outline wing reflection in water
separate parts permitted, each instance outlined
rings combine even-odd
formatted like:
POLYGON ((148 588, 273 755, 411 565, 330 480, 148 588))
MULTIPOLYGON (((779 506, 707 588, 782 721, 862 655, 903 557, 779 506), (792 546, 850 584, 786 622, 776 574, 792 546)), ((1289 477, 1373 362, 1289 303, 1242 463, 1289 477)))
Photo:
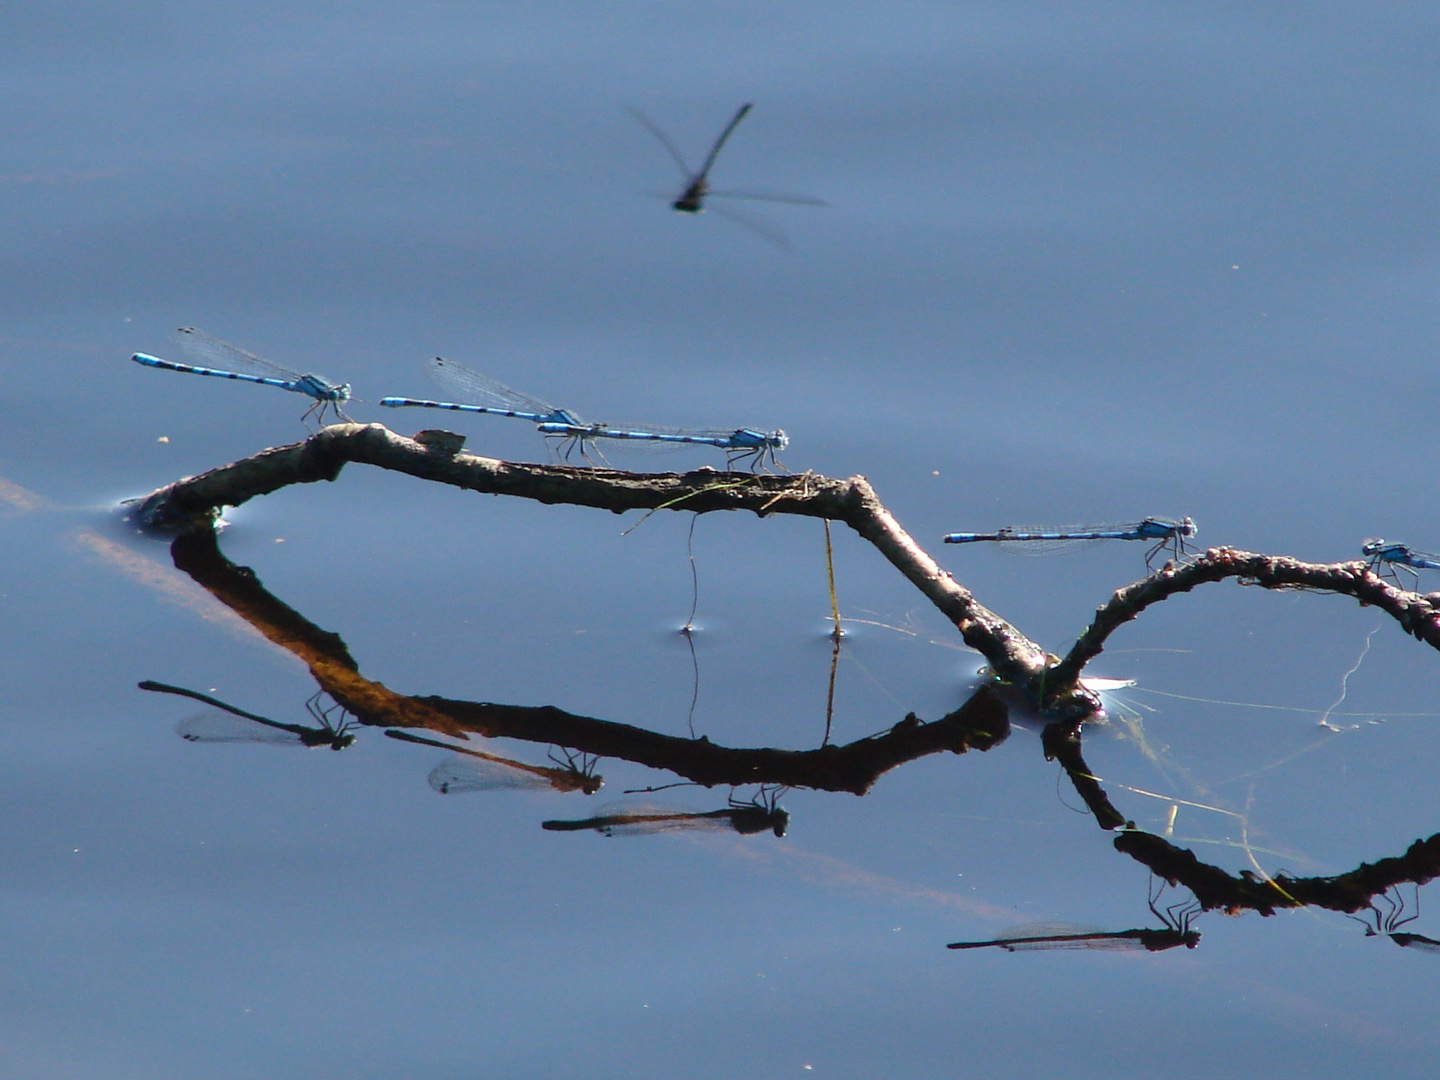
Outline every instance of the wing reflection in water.
POLYGON ((1191 929, 1191 923, 1201 910, 1200 905, 1192 898, 1162 909, 1157 906, 1159 896, 1164 887, 1163 881, 1159 890, 1152 889, 1149 904, 1151 911, 1164 925, 1159 928, 1135 928, 1118 931, 1110 931, 1053 923, 1032 923, 1013 927, 992 940, 950 943, 947 947, 955 950, 994 947, 1013 952, 1063 949, 1164 951, 1182 946, 1192 949, 1198 946, 1201 934, 1191 929))
POLYGON ((1137 928, 1128 930, 1107 932, 1062 924, 1037 923, 1014 927, 996 939, 987 941, 951 943, 949 949, 967 949, 993 946, 1009 951, 1070 949, 1163 951, 1183 945, 1195 949, 1201 936, 1197 931, 1180 931, 1168 928, 1156 929, 1137 928))
POLYGON ((1440 941, 1419 934, 1400 932, 1387 935, 1398 946, 1410 948, 1423 952, 1440 953, 1440 941))
POLYGON ((744 835, 772 831, 776 837, 784 837, 790 816, 778 803, 779 792, 762 789, 751 801, 739 801, 732 796, 729 807, 706 812, 688 811, 635 800, 618 800, 603 807, 592 817, 575 820, 549 820, 542 822, 542 828, 551 831, 577 831, 594 830, 606 836, 630 836, 684 830, 732 831, 744 835))
POLYGON ((337 751, 350 746, 356 741, 345 711, 338 703, 322 706, 323 691, 319 691, 307 700, 305 707, 318 726, 283 723, 240 709, 208 695, 183 688, 147 680, 138 684, 141 689, 191 698, 214 706, 183 719, 176 726, 176 733, 189 742, 221 743, 244 742, 277 745, 325 746, 337 751))
MULTIPOLYGON (((593 771, 598 759, 582 753, 578 757, 566 750, 564 767, 537 766, 477 750, 391 728, 384 733, 393 739, 450 750, 456 755, 433 768, 427 779, 431 788, 442 794, 500 790, 531 790, 582 791, 586 794, 595 794, 605 781, 593 771)), ((561 762, 552 751, 551 758, 559 766, 561 762)))

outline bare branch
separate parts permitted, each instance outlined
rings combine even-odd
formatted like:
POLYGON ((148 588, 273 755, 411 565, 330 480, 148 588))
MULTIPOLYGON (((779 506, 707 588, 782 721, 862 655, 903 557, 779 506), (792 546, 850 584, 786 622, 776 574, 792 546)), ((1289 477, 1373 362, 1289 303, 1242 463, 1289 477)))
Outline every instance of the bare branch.
MULTIPOLYGON (((787 514, 841 521, 867 540, 948 618, 1001 678, 1032 693, 1045 680, 1045 651, 975 599, 930 557, 888 512, 864 476, 840 480, 812 473, 785 475, 721 472, 707 467, 685 473, 642 474, 613 469, 514 463, 454 451, 456 443, 423 431, 415 440, 398 435, 380 424, 341 424, 330 426, 301 443, 275 448, 157 490, 142 501, 137 518, 154 529, 178 529, 212 522, 223 505, 238 505, 291 484, 336 480, 347 461, 359 462, 474 491, 605 509, 613 512, 670 510, 700 513, 744 510, 760 516, 787 514)), ((1099 707, 1096 698, 1074 686, 1064 695, 1051 695, 1050 708, 1057 715, 1082 719, 1099 707)))
POLYGON ((1050 675, 1061 689, 1078 679, 1083 668, 1102 651, 1106 641, 1113 632, 1152 605, 1205 584, 1235 578, 1242 584, 1282 590, 1300 589, 1353 596, 1363 605, 1375 606, 1395 618, 1404 631, 1440 650, 1440 593, 1421 595, 1394 587, 1373 573, 1363 560, 1317 565, 1286 556, 1263 555, 1230 548, 1214 548, 1185 564, 1170 563, 1150 577, 1118 590, 1107 604, 1097 610, 1096 618, 1050 675))

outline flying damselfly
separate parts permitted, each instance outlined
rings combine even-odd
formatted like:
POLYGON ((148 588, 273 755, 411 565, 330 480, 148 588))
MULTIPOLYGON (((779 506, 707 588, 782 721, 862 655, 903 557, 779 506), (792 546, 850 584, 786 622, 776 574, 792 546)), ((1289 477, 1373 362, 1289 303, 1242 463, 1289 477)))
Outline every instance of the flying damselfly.
MULTIPOLYGON (((703 212, 707 198, 712 197, 823 207, 828 203, 812 196, 760 189, 713 189, 709 182, 710 173, 722 148, 741 121, 753 107, 751 102, 741 106, 714 142, 698 171, 692 171, 668 135, 647 115, 636 109, 628 109, 632 116, 660 142, 680 170, 685 186, 671 202, 671 208, 680 213, 697 214, 703 212)), ((788 239, 782 231, 771 223, 729 210, 716 208, 718 213, 757 233, 781 247, 788 247, 788 239)))

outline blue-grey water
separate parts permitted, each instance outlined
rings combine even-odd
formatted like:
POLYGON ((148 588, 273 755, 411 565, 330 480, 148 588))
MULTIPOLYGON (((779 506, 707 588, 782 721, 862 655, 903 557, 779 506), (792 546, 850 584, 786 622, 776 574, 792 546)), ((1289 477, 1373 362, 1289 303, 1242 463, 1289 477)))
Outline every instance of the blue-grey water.
MULTIPOLYGON (((1373 534, 1440 550, 1435 443, 1440 273, 1440 13, 1425 5, 1026 2, 998 4, 9 4, 0 16, 0 373, 0 733, 0 1072, 31 1078, 761 1077, 1431 1075, 1438 966, 1329 911, 1203 916, 1200 948, 1153 954, 949 952, 942 946, 1034 920, 1150 926, 1145 869, 1116 853, 1025 726, 989 754, 933 755, 887 774, 867 797, 791 791, 789 835, 616 838, 540 831, 541 819, 589 814, 585 796, 500 792, 441 798, 424 781, 442 753, 364 733, 346 752, 185 743, 173 729, 193 703, 137 691, 142 678, 184 685, 293 724, 315 686, 303 669, 173 569, 165 543, 133 534, 114 510, 119 500, 303 435, 301 396, 131 365, 135 350, 181 360, 168 334, 190 324, 285 365, 353 382, 357 419, 462 430, 477 453, 544 461, 541 438, 516 420, 382 411, 367 400, 433 393, 423 362, 442 354, 590 418, 787 429, 791 470, 868 476, 899 521, 980 600, 1059 653, 1115 588, 1144 574, 1137 544, 1037 560, 938 545, 945 531, 1190 514, 1200 541, 1323 561, 1351 558, 1373 534), (746 204, 790 237, 785 249, 721 216, 671 213, 679 173, 626 106, 655 118, 694 164, 741 101, 756 102, 715 166, 715 185, 802 191, 830 207, 746 204)), ((696 524, 696 665, 677 630, 692 609, 686 514, 627 515, 488 498, 352 464, 335 483, 293 487, 235 510, 220 546, 308 619, 343 636, 367 676, 401 692, 544 706, 738 746, 815 747, 824 733, 830 653, 824 537, 817 521, 710 514, 696 524)), ((1435 654, 1353 600, 1227 585, 1180 596, 1119 631, 1091 673, 1137 681, 1085 749, 1123 814, 1230 871, 1337 875, 1440 830, 1435 654)), ((833 739, 843 742, 960 704, 982 660, 875 552, 835 528, 837 596, 849 626, 836 681, 833 739)), ((607 760, 605 796, 673 777, 607 760)), ((718 451, 620 461, 646 469, 722 464, 718 451)), ((1440 938, 1440 908, 1422 887, 1416 931, 1440 938)), ((496 751, 543 764, 544 747, 503 740, 496 751)), ((713 809, 725 792, 679 789, 674 800, 713 809)))

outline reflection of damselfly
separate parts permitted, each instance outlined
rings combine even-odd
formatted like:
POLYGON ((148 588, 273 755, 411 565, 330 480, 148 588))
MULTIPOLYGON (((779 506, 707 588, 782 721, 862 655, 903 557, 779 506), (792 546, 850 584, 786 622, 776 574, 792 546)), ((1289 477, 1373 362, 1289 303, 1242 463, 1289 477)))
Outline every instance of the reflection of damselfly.
POLYGON ((1379 896, 1382 907, 1377 907, 1373 899, 1369 908, 1371 919, 1351 915, 1347 916, 1365 927, 1366 937, 1379 936, 1387 937, 1398 946, 1415 949, 1419 951, 1440 953, 1440 942, 1426 936, 1399 930, 1420 917, 1418 883, 1415 889, 1415 912, 1407 916, 1404 899, 1397 886, 1379 896))
POLYGON ((1144 557, 1148 568, 1159 551, 1167 550, 1177 559, 1186 552, 1185 540, 1194 536, 1197 530, 1192 518, 1186 517, 1177 521, 1155 518, 1147 518, 1137 523, 1093 526, 1077 526, 1048 531, 1042 531, 1019 527, 1007 527, 993 533, 953 533, 943 536, 943 542, 954 544, 981 542, 993 542, 1007 545, 1007 549, 1024 554, 1047 555, 1104 539, 1155 541, 1144 557), (1010 543, 1019 543, 1019 547, 1009 548, 1010 543))
POLYGON ((780 792, 762 788, 751 801, 739 801, 732 795, 726 808, 705 812, 684 811, 633 800, 620 800, 602 807, 592 817, 578 820, 550 820, 542 822, 542 828, 552 831, 575 831, 594 830, 606 836, 629 836, 679 830, 733 831, 745 835, 771 831, 778 837, 784 836, 790 815, 777 804, 780 792))
POLYGON ((1387 576, 1399 584, 1397 570, 1402 570, 1410 576, 1414 584, 1418 585, 1419 577, 1415 569, 1440 569, 1440 556, 1412 549, 1402 544, 1388 542, 1382 539, 1370 539, 1363 544, 1362 553, 1369 560, 1368 569, 1380 576, 1387 576))
MULTIPOLYGON (((671 208, 678 212, 696 214, 704 212, 706 198, 715 197, 821 207, 829 205, 822 200, 806 195, 766 190, 712 189, 709 184, 709 175, 723 146, 740 122, 753 106, 748 103, 740 107, 715 141, 698 171, 692 171, 672 141, 656 123, 639 110, 628 110, 662 145, 677 165, 684 180, 685 187, 671 203, 671 208)), ((722 209, 719 213, 756 232, 782 247, 788 246, 788 241, 783 232, 768 222, 722 209)))
POLYGON ((1160 909, 1157 905, 1161 889, 1152 892, 1149 902, 1150 911, 1164 924, 1161 928, 1138 928, 1110 932, 1054 923, 1032 923, 1013 927, 994 940, 950 943, 949 949, 968 949, 994 947, 1010 951, 1050 950, 1063 949, 1162 951, 1182 946, 1193 949, 1198 945, 1201 935, 1189 926, 1202 909, 1194 898, 1160 909))
POLYGON ((344 709, 337 703, 321 706, 322 690, 307 700, 306 710, 319 726, 315 727, 278 722, 238 708, 203 693, 148 680, 138 684, 141 689, 183 696, 207 703, 215 707, 182 719, 176 726, 177 734, 188 741, 211 743, 246 742, 280 745, 326 746, 337 751, 348 747, 356 741, 344 709))
POLYGON ((422 407, 514 417, 534 422, 542 434, 559 442, 563 456, 568 458, 576 449, 584 458, 597 441, 709 445, 725 450, 728 464, 747 463, 754 469, 768 462, 778 465, 775 454, 789 444, 784 430, 766 431, 744 428, 725 430, 668 428, 655 426, 588 423, 569 410, 557 408, 515 390, 451 360, 436 358, 429 364, 432 375, 455 394, 455 402, 392 396, 383 397, 378 404, 388 407, 422 407))
POLYGON ((537 766, 466 747, 412 734, 403 730, 387 729, 385 735, 398 740, 450 750, 457 755, 436 766, 429 774, 428 781, 431 788, 442 794, 509 789, 554 790, 566 792, 579 790, 592 795, 603 785, 603 778, 594 773, 596 760, 584 754, 576 756, 565 750, 564 764, 551 752, 551 759, 558 767, 537 766))
POLYGON ((272 363, 191 327, 181 327, 176 333, 178 342, 184 350, 200 362, 196 365, 172 362, 142 353, 133 354, 132 361, 156 368, 256 383, 304 394, 316 400, 301 420, 307 420, 313 414, 322 424, 327 409, 332 409, 339 419, 350 420, 339 405, 351 397, 351 384, 334 384, 315 374, 301 374, 272 363))

